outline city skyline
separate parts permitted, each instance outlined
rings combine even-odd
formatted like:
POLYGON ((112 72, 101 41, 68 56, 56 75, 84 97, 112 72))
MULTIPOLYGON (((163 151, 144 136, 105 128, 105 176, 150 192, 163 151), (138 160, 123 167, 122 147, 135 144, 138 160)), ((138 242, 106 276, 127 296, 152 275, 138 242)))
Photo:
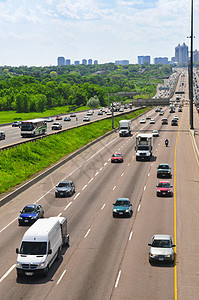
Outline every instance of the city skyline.
MULTIPOLYGON (((92 58, 98 60, 99 64, 111 62, 118 60, 129 60, 129 63, 137 63, 137 57, 140 55, 149 55, 152 62, 154 57, 168 57, 169 59, 176 55, 174 50, 176 45, 185 43, 190 47, 190 39, 186 39, 190 34, 190 3, 186 0, 105 0, 22 0, 0 0, 1 15, 0 18, 1 26, 0 35, 1 46, 0 65, 17 66, 25 65, 30 66, 44 66, 57 65, 57 57, 63 56, 73 61, 92 58)), ((194 49, 198 48, 198 21, 196 17, 194 29, 194 49)), ((199 4, 196 3, 194 9, 196 15, 199 11, 199 4)))

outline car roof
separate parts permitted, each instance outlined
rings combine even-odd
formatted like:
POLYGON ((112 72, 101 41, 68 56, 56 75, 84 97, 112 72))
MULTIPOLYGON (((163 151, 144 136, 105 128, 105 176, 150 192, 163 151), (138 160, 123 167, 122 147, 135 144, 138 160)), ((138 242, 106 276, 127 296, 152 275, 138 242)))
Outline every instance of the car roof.
POLYGON ((172 239, 171 235, 161 234, 155 234, 155 236, 154 234, 152 238, 154 239, 158 239, 161 240, 162 239, 163 240, 168 239, 168 240, 172 239))
POLYGON ((161 181, 158 183, 171 183, 168 181, 161 181))
POLYGON ((30 204, 28 205, 27 205, 23 208, 28 207, 37 207, 39 205, 37 204, 30 204))
POLYGON ((58 182, 60 183, 73 183, 73 181, 69 180, 64 180, 62 181, 58 182))
POLYGON ((117 152, 116 152, 112 155, 116 154, 123 155, 121 153, 117 152))
POLYGON ((160 166, 165 165, 169 166, 169 164, 167 163, 162 163, 158 165, 160 166))
POLYGON ((117 201, 130 201, 129 198, 117 198, 116 202, 117 201))

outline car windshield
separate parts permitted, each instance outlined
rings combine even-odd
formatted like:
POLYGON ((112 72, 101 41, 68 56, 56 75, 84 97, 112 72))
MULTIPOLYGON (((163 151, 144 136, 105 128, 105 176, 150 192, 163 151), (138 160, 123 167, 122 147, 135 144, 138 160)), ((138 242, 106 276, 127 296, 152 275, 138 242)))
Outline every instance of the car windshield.
POLYGON ((20 254, 29 255, 44 255, 46 254, 47 246, 47 242, 27 242, 23 241, 20 250, 20 254))
POLYGON ((159 183, 157 187, 170 188, 170 183, 166 183, 160 182, 162 183, 159 183))
POLYGON ((24 207, 24 210, 23 208, 22 213, 37 213, 37 209, 34 207, 24 207))
POLYGON ((129 201, 124 200, 122 201, 116 201, 115 206, 129 206, 129 201))
POLYGON ((121 154, 113 154, 112 157, 121 157, 121 154))
POLYGON ((159 165, 158 169, 169 169, 169 166, 167 165, 159 165))
POLYGON ((163 248, 171 248, 172 244, 171 246, 171 241, 169 240, 164 240, 160 239, 160 240, 155 239, 152 243, 152 247, 163 248))
POLYGON ((70 187, 70 183, 66 182, 60 182, 58 185, 58 187, 70 187))

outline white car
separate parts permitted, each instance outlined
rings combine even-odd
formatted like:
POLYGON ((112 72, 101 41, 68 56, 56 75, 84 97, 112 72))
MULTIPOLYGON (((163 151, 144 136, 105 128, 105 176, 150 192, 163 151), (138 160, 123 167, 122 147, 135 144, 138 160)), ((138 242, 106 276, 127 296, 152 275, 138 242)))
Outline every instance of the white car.
POLYGON ((159 137, 159 133, 158 130, 153 130, 152 133, 153 137, 159 137))
POLYGON ((178 116, 176 114, 173 119, 174 119, 178 120, 178 116))
POLYGON ((155 120, 153 119, 151 119, 150 122, 150 124, 155 124, 155 120))
POLYGON ((160 234, 156 234, 152 236, 151 241, 148 245, 149 247, 150 245, 149 256, 149 262, 171 262, 173 263, 175 258, 174 247, 175 247, 172 236, 170 235, 160 234))
POLYGON ((140 124, 142 124, 146 123, 146 119, 144 118, 143 117, 140 121, 140 124))
POLYGON ((90 121, 90 118, 88 116, 84 116, 83 121, 90 121))

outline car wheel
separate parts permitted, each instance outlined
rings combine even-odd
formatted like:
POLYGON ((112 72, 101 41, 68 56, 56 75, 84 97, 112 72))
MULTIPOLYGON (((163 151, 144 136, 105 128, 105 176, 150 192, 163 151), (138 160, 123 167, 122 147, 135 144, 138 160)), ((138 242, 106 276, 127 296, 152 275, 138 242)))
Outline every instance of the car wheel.
POLYGON ((61 249, 59 248, 58 250, 56 259, 59 260, 60 260, 61 256, 61 249))
POLYGON ((56 199, 58 197, 56 193, 55 196, 56 199))
POLYGON ((46 277, 48 276, 49 269, 48 265, 44 270, 43 272, 43 276, 46 277))

